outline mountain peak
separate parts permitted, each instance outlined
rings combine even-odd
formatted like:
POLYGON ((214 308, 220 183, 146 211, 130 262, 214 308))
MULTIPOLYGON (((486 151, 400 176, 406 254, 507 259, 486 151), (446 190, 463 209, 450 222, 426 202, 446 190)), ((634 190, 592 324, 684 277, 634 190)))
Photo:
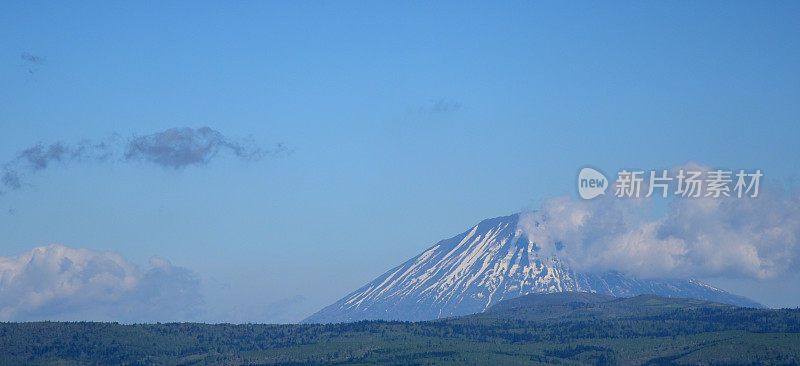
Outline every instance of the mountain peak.
POLYGON ((556 256, 540 257, 534 243, 517 227, 519 213, 484 220, 463 233, 441 241, 336 302, 307 318, 304 322, 313 323, 344 322, 371 319, 400 320, 427 320, 482 312, 499 301, 533 293, 582 292, 627 297, 643 294, 656 294, 669 297, 689 297, 760 308, 757 303, 742 297, 736 296, 695 280, 644 280, 613 271, 596 274, 575 272, 556 256))

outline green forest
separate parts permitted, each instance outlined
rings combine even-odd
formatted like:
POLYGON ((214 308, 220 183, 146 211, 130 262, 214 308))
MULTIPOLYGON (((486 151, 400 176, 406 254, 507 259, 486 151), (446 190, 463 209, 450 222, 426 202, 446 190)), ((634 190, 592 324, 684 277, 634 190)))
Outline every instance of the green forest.
POLYGON ((502 302, 483 313, 468 316, 422 322, 368 321, 334 324, 292 324, 288 325, 172 323, 162 324, 125 324, 94 322, 48 322, 0 323, 0 363, 9 365, 26 364, 184 364, 283 364, 494 364, 800 364, 800 309, 752 309, 687 299, 673 299, 651 296, 628 298, 591 297, 586 294, 566 294, 531 295, 506 303, 502 302))

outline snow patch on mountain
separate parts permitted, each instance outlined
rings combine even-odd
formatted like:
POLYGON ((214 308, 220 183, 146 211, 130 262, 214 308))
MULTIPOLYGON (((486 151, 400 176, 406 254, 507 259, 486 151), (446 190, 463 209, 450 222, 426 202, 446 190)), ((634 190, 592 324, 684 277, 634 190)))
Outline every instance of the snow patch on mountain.
POLYGON ((572 270, 567 263, 552 255, 540 255, 540 246, 518 227, 519 214, 485 220, 463 233, 439 242, 415 257, 386 273, 308 318, 303 322, 312 323, 347 322, 369 319, 404 320, 412 321, 433 319, 481 312, 499 301, 532 293, 546 293, 572 291, 596 293, 627 297, 643 294, 654 294, 672 297, 687 297, 745 306, 760 307, 758 303, 726 292, 695 280, 643 280, 614 271, 599 273, 579 273, 572 270))

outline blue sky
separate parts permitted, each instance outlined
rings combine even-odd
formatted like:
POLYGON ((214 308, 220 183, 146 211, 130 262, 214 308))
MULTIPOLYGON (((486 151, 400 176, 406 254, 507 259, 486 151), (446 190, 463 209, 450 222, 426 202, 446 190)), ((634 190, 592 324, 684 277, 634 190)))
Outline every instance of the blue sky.
MULTIPOLYGON (((170 128, 208 126, 233 139, 246 139, 266 148, 282 142, 291 151, 251 162, 222 155, 205 165, 173 169, 142 163, 57 164, 28 178, 26 187, 0 195, 0 256, 14 255, 50 243, 117 253, 143 267, 154 254, 200 275, 211 312, 239 305, 259 307, 302 296, 286 318, 296 318, 323 307, 443 238, 457 234, 482 219, 539 207, 549 196, 574 195, 577 170, 588 164, 613 173, 623 168, 662 169, 693 161, 716 168, 763 169, 766 184, 796 186, 800 107, 800 32, 798 3, 712 2, 542 4, 535 2, 263 2, 65 3, 14 1, 0 3, 0 160, 8 161, 32 145, 146 135, 170 128)), ((799 306, 800 298, 781 295, 759 295, 759 287, 799 286, 796 277, 768 284, 728 285, 746 295, 773 305, 799 306)))

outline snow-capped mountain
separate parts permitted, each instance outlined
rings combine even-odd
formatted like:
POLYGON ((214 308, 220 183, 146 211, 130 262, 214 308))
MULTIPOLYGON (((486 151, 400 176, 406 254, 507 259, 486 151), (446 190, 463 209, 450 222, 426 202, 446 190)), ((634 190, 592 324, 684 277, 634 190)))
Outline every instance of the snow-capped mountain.
POLYGON ((303 322, 312 323, 347 322, 369 319, 404 320, 426 320, 481 312, 499 301, 531 293, 574 291, 598 293, 626 297, 644 294, 655 294, 663 296, 693 298, 750 307, 762 306, 746 298, 737 296, 695 280, 642 280, 617 272, 608 272, 600 274, 580 273, 571 270, 566 263, 555 257, 540 258, 535 245, 517 226, 519 214, 482 221, 469 230, 452 238, 441 241, 410 260, 384 274, 343 298, 309 317, 303 322))

